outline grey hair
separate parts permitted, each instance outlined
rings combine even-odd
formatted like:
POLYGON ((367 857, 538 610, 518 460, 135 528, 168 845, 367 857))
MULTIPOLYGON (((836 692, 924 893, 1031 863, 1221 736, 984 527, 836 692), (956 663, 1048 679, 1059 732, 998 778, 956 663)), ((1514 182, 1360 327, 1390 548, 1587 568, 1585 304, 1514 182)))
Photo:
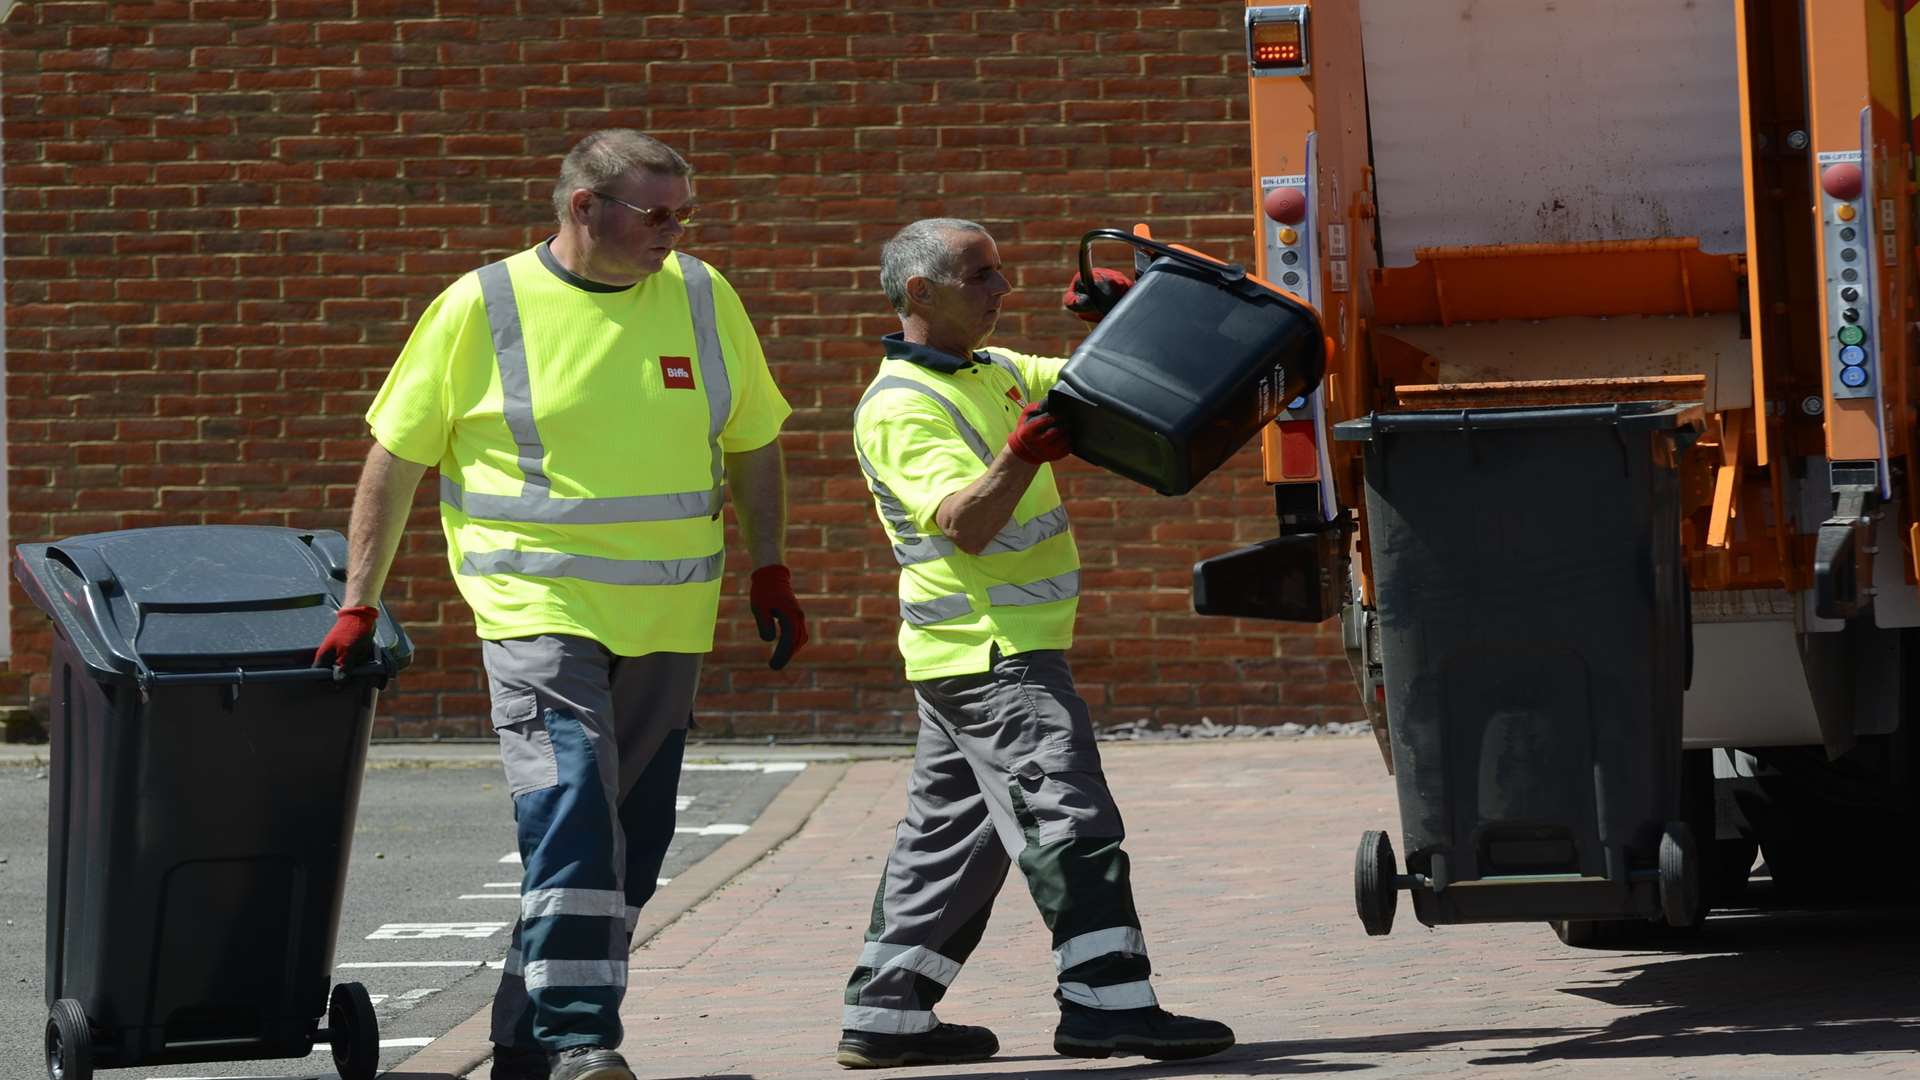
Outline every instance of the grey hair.
POLYGON ((632 129, 604 129, 590 134, 579 141, 564 157, 552 197, 557 220, 564 226, 570 219, 569 205, 572 192, 579 189, 595 190, 630 171, 638 169, 658 175, 690 177, 694 169, 678 152, 656 139, 632 129))
POLYGON ((953 218, 929 218, 916 221, 904 227, 883 245, 881 257, 881 282, 884 293, 898 314, 905 316, 908 312, 907 281, 913 277, 924 277, 945 281, 950 280, 955 271, 955 251, 948 238, 954 232, 990 235, 984 227, 972 221, 953 218))

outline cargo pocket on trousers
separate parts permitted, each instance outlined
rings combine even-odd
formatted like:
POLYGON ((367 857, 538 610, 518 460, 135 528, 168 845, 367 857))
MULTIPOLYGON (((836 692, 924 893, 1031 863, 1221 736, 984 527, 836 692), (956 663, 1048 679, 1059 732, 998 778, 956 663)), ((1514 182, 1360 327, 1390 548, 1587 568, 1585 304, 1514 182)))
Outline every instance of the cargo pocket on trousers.
POLYGON ((1043 845, 1074 838, 1124 836, 1124 827, 1101 770, 1098 753, 1052 751, 1034 754, 1016 764, 1011 779, 1017 814, 1030 843, 1043 845))
POLYGON ((554 786, 559 783, 557 762, 549 733, 542 717, 536 693, 532 689, 503 694, 493 702, 492 723, 499 739, 501 755, 511 796, 516 796, 554 786))

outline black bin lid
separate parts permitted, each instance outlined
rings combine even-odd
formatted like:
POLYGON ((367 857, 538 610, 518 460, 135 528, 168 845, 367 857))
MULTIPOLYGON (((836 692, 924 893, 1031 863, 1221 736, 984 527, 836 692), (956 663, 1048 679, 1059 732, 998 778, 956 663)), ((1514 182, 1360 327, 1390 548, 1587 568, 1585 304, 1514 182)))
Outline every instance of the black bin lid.
MULTIPOLYGON (((98 677, 144 678, 145 673, 304 669, 334 621, 344 589, 346 545, 339 533, 260 526, 207 525, 151 528, 87 535, 53 543, 19 545, 14 570, 32 601, 50 616, 98 677)), ((384 611, 374 639, 395 671, 412 653, 404 634, 384 611)))

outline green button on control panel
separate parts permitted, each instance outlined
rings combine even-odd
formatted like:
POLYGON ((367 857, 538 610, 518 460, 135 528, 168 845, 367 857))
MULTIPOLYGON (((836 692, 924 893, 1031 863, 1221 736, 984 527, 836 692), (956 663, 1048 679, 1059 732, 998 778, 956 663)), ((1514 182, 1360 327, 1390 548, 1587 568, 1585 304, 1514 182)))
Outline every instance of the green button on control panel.
POLYGON ((1849 325, 1841 327, 1838 333, 1838 339, 1844 345, 1859 345, 1865 338, 1865 332, 1862 327, 1855 325, 1849 325))

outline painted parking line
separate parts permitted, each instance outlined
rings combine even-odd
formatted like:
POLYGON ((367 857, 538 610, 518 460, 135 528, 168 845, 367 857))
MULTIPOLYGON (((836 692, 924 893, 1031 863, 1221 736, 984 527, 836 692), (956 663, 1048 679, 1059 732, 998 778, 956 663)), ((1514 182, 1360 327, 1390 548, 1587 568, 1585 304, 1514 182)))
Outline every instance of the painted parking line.
POLYGON ((418 961, 396 962, 353 962, 336 964, 336 970, 347 969, 393 969, 416 968, 463 968, 474 969, 486 964, 483 960, 462 961, 418 961))
MULTIPOLYGON (((460 900, 512 900, 516 901, 520 898, 518 893, 492 892, 493 893, 463 894, 456 897, 460 900)), ((672 878, 656 878, 656 887, 664 887, 671 882, 672 878)), ((517 888, 517 884, 513 887, 517 888)))
POLYGON ((451 937, 483 939, 508 928, 510 924, 503 922, 440 922, 436 923, 401 923, 385 924, 367 936, 366 940, 428 940, 451 937))
MULTIPOLYGON (((435 1042, 435 1037, 409 1037, 379 1040, 380 1049, 415 1048, 424 1047, 435 1042)), ((144 1080, 287 1080, 282 1077, 251 1077, 227 1075, 205 1075, 201 1076, 169 1077, 148 1076, 144 1080)), ((331 1054, 330 1048, 319 1045, 309 1057, 318 1057, 331 1054)))
POLYGON ((712 824, 704 826, 676 826, 674 830, 676 834, 707 836, 734 836, 744 834, 751 826, 744 824, 712 824))

